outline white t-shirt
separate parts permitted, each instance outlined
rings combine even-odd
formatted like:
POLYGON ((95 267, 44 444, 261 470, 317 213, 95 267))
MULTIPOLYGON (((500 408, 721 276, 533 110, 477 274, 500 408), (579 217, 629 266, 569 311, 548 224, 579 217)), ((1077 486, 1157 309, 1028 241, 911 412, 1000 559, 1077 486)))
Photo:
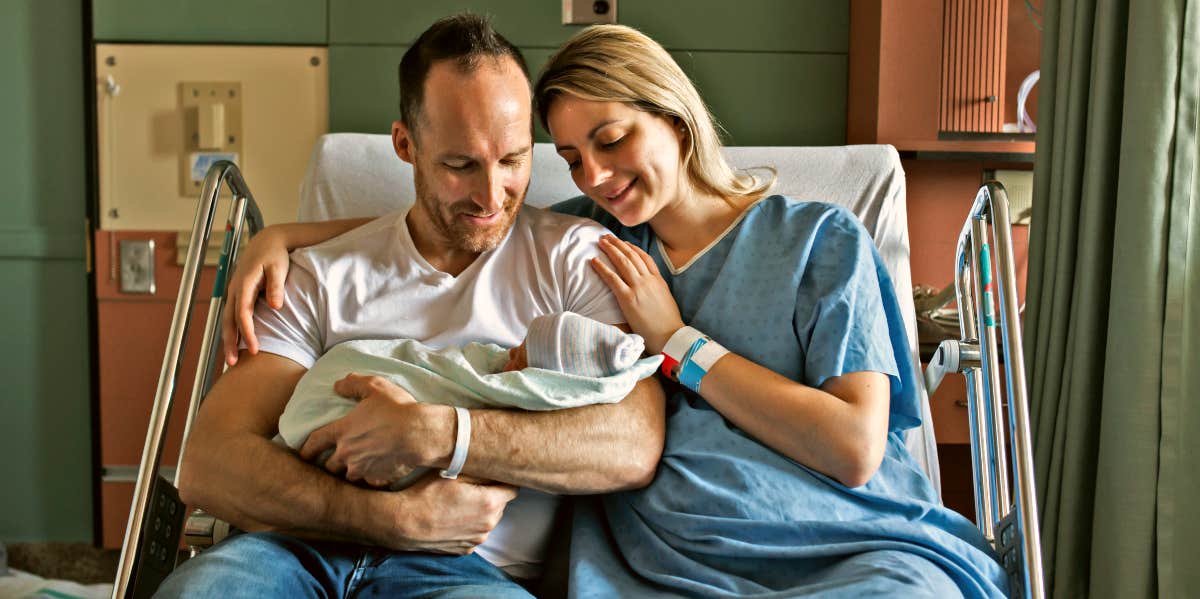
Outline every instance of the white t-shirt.
MULTIPOLYGON (((474 340, 515 347, 522 341, 529 323, 539 315, 571 311, 611 325, 626 322, 615 299, 587 262, 601 253, 596 241, 608 231, 595 222, 526 206, 521 209, 510 232, 497 248, 482 254, 456 278, 432 267, 416 249, 405 220, 407 212, 389 214, 321 244, 292 252, 283 308, 276 312, 259 299, 255 312, 255 329, 261 350, 291 359, 308 369, 327 350, 345 340, 411 338, 434 347, 458 346, 474 340)), ((559 497, 523 488, 485 543, 476 549, 483 558, 516 576, 529 577, 539 574, 559 497)))

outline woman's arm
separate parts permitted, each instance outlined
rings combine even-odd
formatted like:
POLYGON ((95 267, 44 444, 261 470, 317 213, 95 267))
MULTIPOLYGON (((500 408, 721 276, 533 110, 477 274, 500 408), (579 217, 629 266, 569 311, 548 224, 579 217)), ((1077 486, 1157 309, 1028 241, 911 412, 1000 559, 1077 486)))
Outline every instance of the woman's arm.
MULTIPOLYGON (((875 372, 855 372, 829 378, 819 389, 806 386, 730 352, 719 359, 701 381, 699 392, 720 413, 744 431, 785 456, 832 477, 850 487, 863 485, 878 470, 886 444, 890 391, 887 375, 875 372)), ((601 260, 593 260, 593 267, 614 293, 633 331, 644 337, 648 353, 660 353, 672 334, 684 326, 675 300, 650 256, 635 246, 606 235, 599 244, 614 266, 610 269, 601 260)))
POLYGON ((256 300, 264 291, 268 305, 277 309, 283 305, 283 286, 289 267, 289 252, 294 249, 318 244, 369 222, 369 218, 359 218, 306 223, 288 223, 268 226, 254 236, 240 252, 238 262, 229 280, 226 300, 221 319, 223 351, 227 365, 235 365, 238 358, 238 333, 246 340, 248 353, 255 354, 259 351, 253 329, 253 311, 256 300))
POLYGON ((888 375, 876 372, 855 372, 829 378, 819 389, 800 384, 733 353, 729 353, 717 361, 701 382, 699 391, 702 397, 723 415, 744 431, 783 455, 834 478, 848 487, 862 486, 871 478, 881 463, 886 445, 889 397, 888 375))

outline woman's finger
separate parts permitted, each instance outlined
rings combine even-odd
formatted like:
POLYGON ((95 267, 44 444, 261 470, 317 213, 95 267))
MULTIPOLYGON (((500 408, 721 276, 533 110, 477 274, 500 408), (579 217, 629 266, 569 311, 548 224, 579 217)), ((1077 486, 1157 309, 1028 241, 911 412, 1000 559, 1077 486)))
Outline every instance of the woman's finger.
MULTIPOLYGON (((638 248, 630 243, 619 239, 614 236, 609 236, 611 243, 624 254, 631 264, 638 273, 643 276, 650 274, 651 270, 647 268, 645 264, 637 254, 638 248)), ((654 270, 657 270, 655 266, 654 270)))
POLYGON ((619 274, 626 283, 631 285, 635 283, 640 275, 636 266, 626 253, 618 241, 606 235, 601 241, 600 245, 601 249, 608 257, 614 268, 616 273, 619 274))
POLYGON ((629 292, 629 287, 621 277, 604 263, 599 257, 590 259, 591 265, 601 279, 610 289, 615 294, 619 296, 629 292))
POLYGON ((273 264, 265 266, 266 290, 266 299, 270 307, 277 310, 283 308, 284 296, 284 284, 287 272, 288 264, 273 264))
POLYGON ((627 241, 622 243, 624 243, 628 249, 632 251, 636 257, 636 258, 640 260, 647 270, 647 274, 653 273, 656 274, 660 274, 657 266, 651 256, 641 248, 627 241))
POLYGON ((231 367, 237 363, 238 343, 237 332, 234 320, 233 309, 233 304, 228 298, 222 310, 221 321, 221 332, 222 346, 226 364, 231 367))
POLYGON ((235 296, 235 309, 238 332, 247 345, 247 350, 252 354, 256 354, 258 350, 258 345, 254 330, 253 318, 254 306, 260 291, 263 277, 260 270, 257 276, 248 276, 235 296))

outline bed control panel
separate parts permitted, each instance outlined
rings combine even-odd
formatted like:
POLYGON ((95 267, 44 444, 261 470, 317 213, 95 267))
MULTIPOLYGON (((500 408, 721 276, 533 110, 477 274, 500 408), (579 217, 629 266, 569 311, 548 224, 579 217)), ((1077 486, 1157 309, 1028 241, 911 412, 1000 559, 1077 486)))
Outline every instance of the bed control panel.
POLYGON ((1017 510, 1014 509, 997 524, 996 531, 995 548, 1002 564, 1009 577, 1011 597, 1025 597, 1023 535, 1021 531, 1017 517, 1017 510))
POLYGON ((139 544, 130 596, 135 599, 150 598, 175 567, 177 561, 185 512, 185 507, 173 485, 156 475, 151 491, 150 502, 142 523, 141 540, 139 544))

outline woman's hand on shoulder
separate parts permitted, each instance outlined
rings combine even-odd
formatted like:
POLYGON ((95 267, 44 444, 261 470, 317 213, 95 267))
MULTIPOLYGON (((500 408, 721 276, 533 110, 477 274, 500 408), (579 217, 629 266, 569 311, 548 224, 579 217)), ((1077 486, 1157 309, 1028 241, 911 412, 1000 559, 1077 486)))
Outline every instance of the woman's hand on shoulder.
POLYGON ((258 352, 257 338, 254 334, 253 311, 259 295, 265 293, 265 299, 272 309, 282 308, 284 297, 284 283, 289 267, 289 250, 285 236, 275 227, 267 227, 249 240, 239 254, 238 261, 230 276, 226 292, 226 299, 221 318, 222 345, 226 363, 231 366, 237 363, 239 334, 247 343, 247 349, 252 355, 258 352))
POLYGON ((677 303, 652 258, 639 247, 606 234, 599 242, 600 247, 612 264, 611 268, 598 258, 593 258, 591 264, 600 277, 613 292, 624 315, 633 332, 643 337, 648 353, 654 354, 661 353, 666 343, 675 332, 684 326, 677 303))

